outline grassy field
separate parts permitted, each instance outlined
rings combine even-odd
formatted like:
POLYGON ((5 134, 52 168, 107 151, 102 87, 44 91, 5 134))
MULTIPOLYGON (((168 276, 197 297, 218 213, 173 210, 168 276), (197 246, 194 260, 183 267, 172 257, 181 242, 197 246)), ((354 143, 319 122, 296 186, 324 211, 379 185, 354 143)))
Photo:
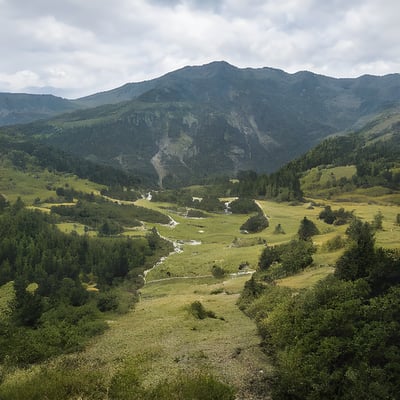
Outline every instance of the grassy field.
POLYGON ((179 279, 148 284, 141 290, 141 299, 134 312, 109 322, 112 328, 89 347, 84 354, 76 356, 82 364, 95 364, 104 369, 105 374, 110 376, 119 365, 128 359, 139 360, 146 384, 150 386, 183 372, 202 370, 212 374, 244 391, 246 384, 261 368, 265 368, 266 358, 259 348, 259 341, 255 326, 235 305, 247 276, 223 281, 218 281, 212 278, 188 279, 179 279), (200 301, 206 309, 215 312, 217 318, 195 319, 188 311, 188 306, 195 301, 200 301), (217 288, 220 293, 212 294, 217 288))
MULTIPOLYGON (((176 243, 181 250, 171 255, 147 274, 146 284, 141 290, 140 300, 135 309, 121 316, 108 315, 110 328, 104 335, 93 340, 84 352, 58 358, 50 362, 51 366, 73 365, 78 369, 96 369, 109 378, 130 359, 139 365, 146 386, 151 387, 182 372, 202 370, 212 374, 223 381, 236 387, 242 398, 248 398, 247 382, 260 378, 260 371, 270 364, 259 346, 259 338, 254 323, 239 310, 236 303, 249 275, 235 276, 241 264, 246 264, 249 271, 257 269, 258 259, 265 244, 279 244, 295 238, 301 220, 306 217, 314 222, 321 233, 313 238, 318 250, 314 257, 314 264, 297 275, 280 280, 277 284, 299 289, 312 286, 322 278, 333 272, 333 266, 341 251, 327 252, 322 245, 338 234, 344 237, 346 226, 330 226, 319 220, 318 216, 325 205, 330 204, 333 210, 342 207, 366 221, 371 221, 379 211, 384 215, 383 230, 376 233, 377 244, 387 247, 399 247, 400 229, 395 223, 398 207, 394 206, 351 202, 312 202, 311 198, 309 203, 296 205, 263 201, 259 202, 270 221, 270 227, 257 234, 241 234, 239 228, 246 219, 246 215, 206 214, 206 218, 197 219, 184 217, 181 211, 171 204, 151 202, 139 199, 135 204, 158 210, 170 216, 177 223, 172 225, 146 224, 144 228, 127 230, 124 235, 143 235, 155 225, 162 236, 176 243), (206 309, 215 313, 216 318, 197 319, 187 310, 194 301, 199 301, 206 309), (212 278, 211 271, 214 264, 224 268, 228 275, 223 279, 212 278), (275 234, 274 229, 279 223, 285 234, 275 234)), ((58 227, 67 233, 73 230, 83 234, 83 225, 63 223, 58 227)), ((24 379, 25 373, 19 372, 8 379, 24 379)))
POLYGON ((10 202, 14 202, 20 196, 24 202, 29 205, 34 203, 35 199, 39 199, 42 201, 50 197, 56 197, 55 190, 58 187, 63 187, 67 186, 76 190, 86 193, 98 193, 104 186, 79 178, 74 175, 51 172, 44 170, 26 173, 18 170, 12 167, 4 166, 0 166, 0 193, 4 194, 10 202))

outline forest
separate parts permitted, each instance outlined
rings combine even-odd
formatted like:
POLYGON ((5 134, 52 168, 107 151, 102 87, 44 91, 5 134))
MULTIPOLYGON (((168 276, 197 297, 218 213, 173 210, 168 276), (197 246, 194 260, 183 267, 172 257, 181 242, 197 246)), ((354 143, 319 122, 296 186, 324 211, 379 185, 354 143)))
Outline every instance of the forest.
POLYGON ((0 361, 22 365, 38 362, 57 354, 79 350, 84 346, 87 339, 102 332, 107 328, 107 324, 101 314, 107 311, 117 311, 133 305, 137 299, 137 291, 143 284, 142 274, 145 269, 151 267, 156 260, 171 251, 171 245, 159 237, 156 231, 149 232, 146 237, 132 239, 92 237, 61 233, 56 227, 54 217, 38 211, 27 210, 19 199, 15 204, 3 207, 0 217, 0 285, 13 283, 14 293, 9 303, 6 317, 0 319, 0 361), (127 304, 119 304, 115 289, 123 284, 130 295, 126 298, 127 304))

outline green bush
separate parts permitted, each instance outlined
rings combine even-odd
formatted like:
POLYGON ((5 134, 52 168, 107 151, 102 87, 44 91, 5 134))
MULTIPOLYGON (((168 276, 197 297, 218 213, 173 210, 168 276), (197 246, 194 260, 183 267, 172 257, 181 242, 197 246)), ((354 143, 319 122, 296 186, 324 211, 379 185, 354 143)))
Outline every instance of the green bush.
POLYGON ((226 272, 222 267, 215 265, 212 268, 212 274, 214 278, 220 279, 226 276, 226 272))
POLYGON ((267 218, 263 215, 261 214, 257 214, 257 215, 250 217, 240 228, 241 231, 244 231, 250 233, 256 233, 260 232, 265 229, 269 226, 269 222, 267 218))
POLYGON ((234 214, 249 214, 255 212, 260 212, 260 210, 258 206, 254 200, 248 198, 242 197, 232 201, 229 205, 230 211, 234 214))
POLYGON ((216 318, 215 312, 206 310, 200 301, 193 301, 195 302, 191 303, 188 310, 190 314, 196 318, 201 320, 207 318, 216 318))

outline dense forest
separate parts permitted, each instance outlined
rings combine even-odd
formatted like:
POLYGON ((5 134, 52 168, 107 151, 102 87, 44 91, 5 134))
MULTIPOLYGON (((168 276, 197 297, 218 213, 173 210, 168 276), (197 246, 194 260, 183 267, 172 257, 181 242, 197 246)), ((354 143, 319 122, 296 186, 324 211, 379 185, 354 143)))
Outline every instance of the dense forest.
POLYGON ((10 160, 13 166, 23 171, 29 170, 35 167, 52 171, 71 173, 83 179, 88 179, 94 182, 106 185, 111 188, 124 186, 137 188, 142 181, 138 177, 113 167, 96 163, 64 152, 56 148, 41 143, 35 140, 26 138, 20 135, 16 135, 12 128, 3 128, 3 132, 0 136, 0 155, 10 160))
POLYGON ((22 201, 18 200, 15 204, 8 206, 3 202, 2 213, 0 217, 0 285, 11 285, 11 297, 8 306, 7 317, 0 320, 0 360, 20 364, 33 363, 63 352, 68 352, 80 349, 89 337, 102 332, 107 326, 100 313, 121 309, 127 305, 119 304, 115 290, 123 283, 129 295, 127 301, 131 305, 135 302, 137 289, 143 284, 141 276, 157 259, 171 251, 171 245, 159 237, 155 229, 145 236, 134 239, 90 237, 62 233, 54 225, 55 219, 50 215, 25 209, 22 201))
MULTIPOLYGON (((349 244, 341 257, 337 261, 334 275, 323 279, 315 287, 298 291, 274 284, 272 271, 279 269, 293 274, 300 269, 292 269, 296 260, 303 259, 304 263, 298 267, 303 268, 312 261, 311 252, 299 253, 292 257, 285 247, 266 248, 260 259, 259 279, 253 278, 247 283, 239 304, 244 311, 256 321, 265 351, 269 354, 275 366, 275 372, 266 378, 273 389, 273 399, 333 399, 396 399, 400 391, 399 381, 400 373, 400 255, 398 251, 381 249, 375 246, 373 228, 367 223, 354 218, 347 230, 349 244), (298 256, 303 253, 307 258, 298 256)), ((312 246, 305 240, 302 247, 312 246)))

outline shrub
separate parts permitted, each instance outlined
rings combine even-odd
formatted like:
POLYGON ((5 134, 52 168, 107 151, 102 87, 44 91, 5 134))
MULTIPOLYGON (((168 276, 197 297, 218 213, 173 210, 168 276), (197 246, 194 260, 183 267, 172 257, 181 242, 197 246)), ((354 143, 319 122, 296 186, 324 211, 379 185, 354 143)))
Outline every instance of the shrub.
POLYGON ((195 301, 189 305, 189 313, 195 317, 196 319, 215 318, 216 318, 216 316, 214 312, 206 310, 200 301, 195 301))
POLYGON ((187 213, 187 217, 190 218, 205 218, 206 216, 202 211, 198 210, 189 209, 187 213))
POLYGON ((336 236, 329 240, 323 245, 323 249, 327 251, 333 251, 338 250, 342 248, 346 245, 346 241, 339 235, 336 235, 336 236))
POLYGON ((229 206, 231 212, 235 214, 249 214, 255 212, 259 212, 260 210, 256 203, 253 199, 245 198, 238 198, 230 203, 229 206))
POLYGON ((267 218, 263 215, 261 214, 257 214, 257 215, 250 217, 240 228, 241 231, 245 231, 249 233, 256 233, 260 232, 265 229, 269 226, 269 222, 267 218))
POLYGON ((319 231, 315 224, 310 220, 309 221, 305 216, 301 222, 298 232, 298 235, 300 240, 307 240, 311 239, 312 236, 319 234, 319 231))
POLYGON ((212 273, 213 277, 218 279, 223 278, 226 274, 226 272, 222 267, 215 265, 212 268, 212 273))

